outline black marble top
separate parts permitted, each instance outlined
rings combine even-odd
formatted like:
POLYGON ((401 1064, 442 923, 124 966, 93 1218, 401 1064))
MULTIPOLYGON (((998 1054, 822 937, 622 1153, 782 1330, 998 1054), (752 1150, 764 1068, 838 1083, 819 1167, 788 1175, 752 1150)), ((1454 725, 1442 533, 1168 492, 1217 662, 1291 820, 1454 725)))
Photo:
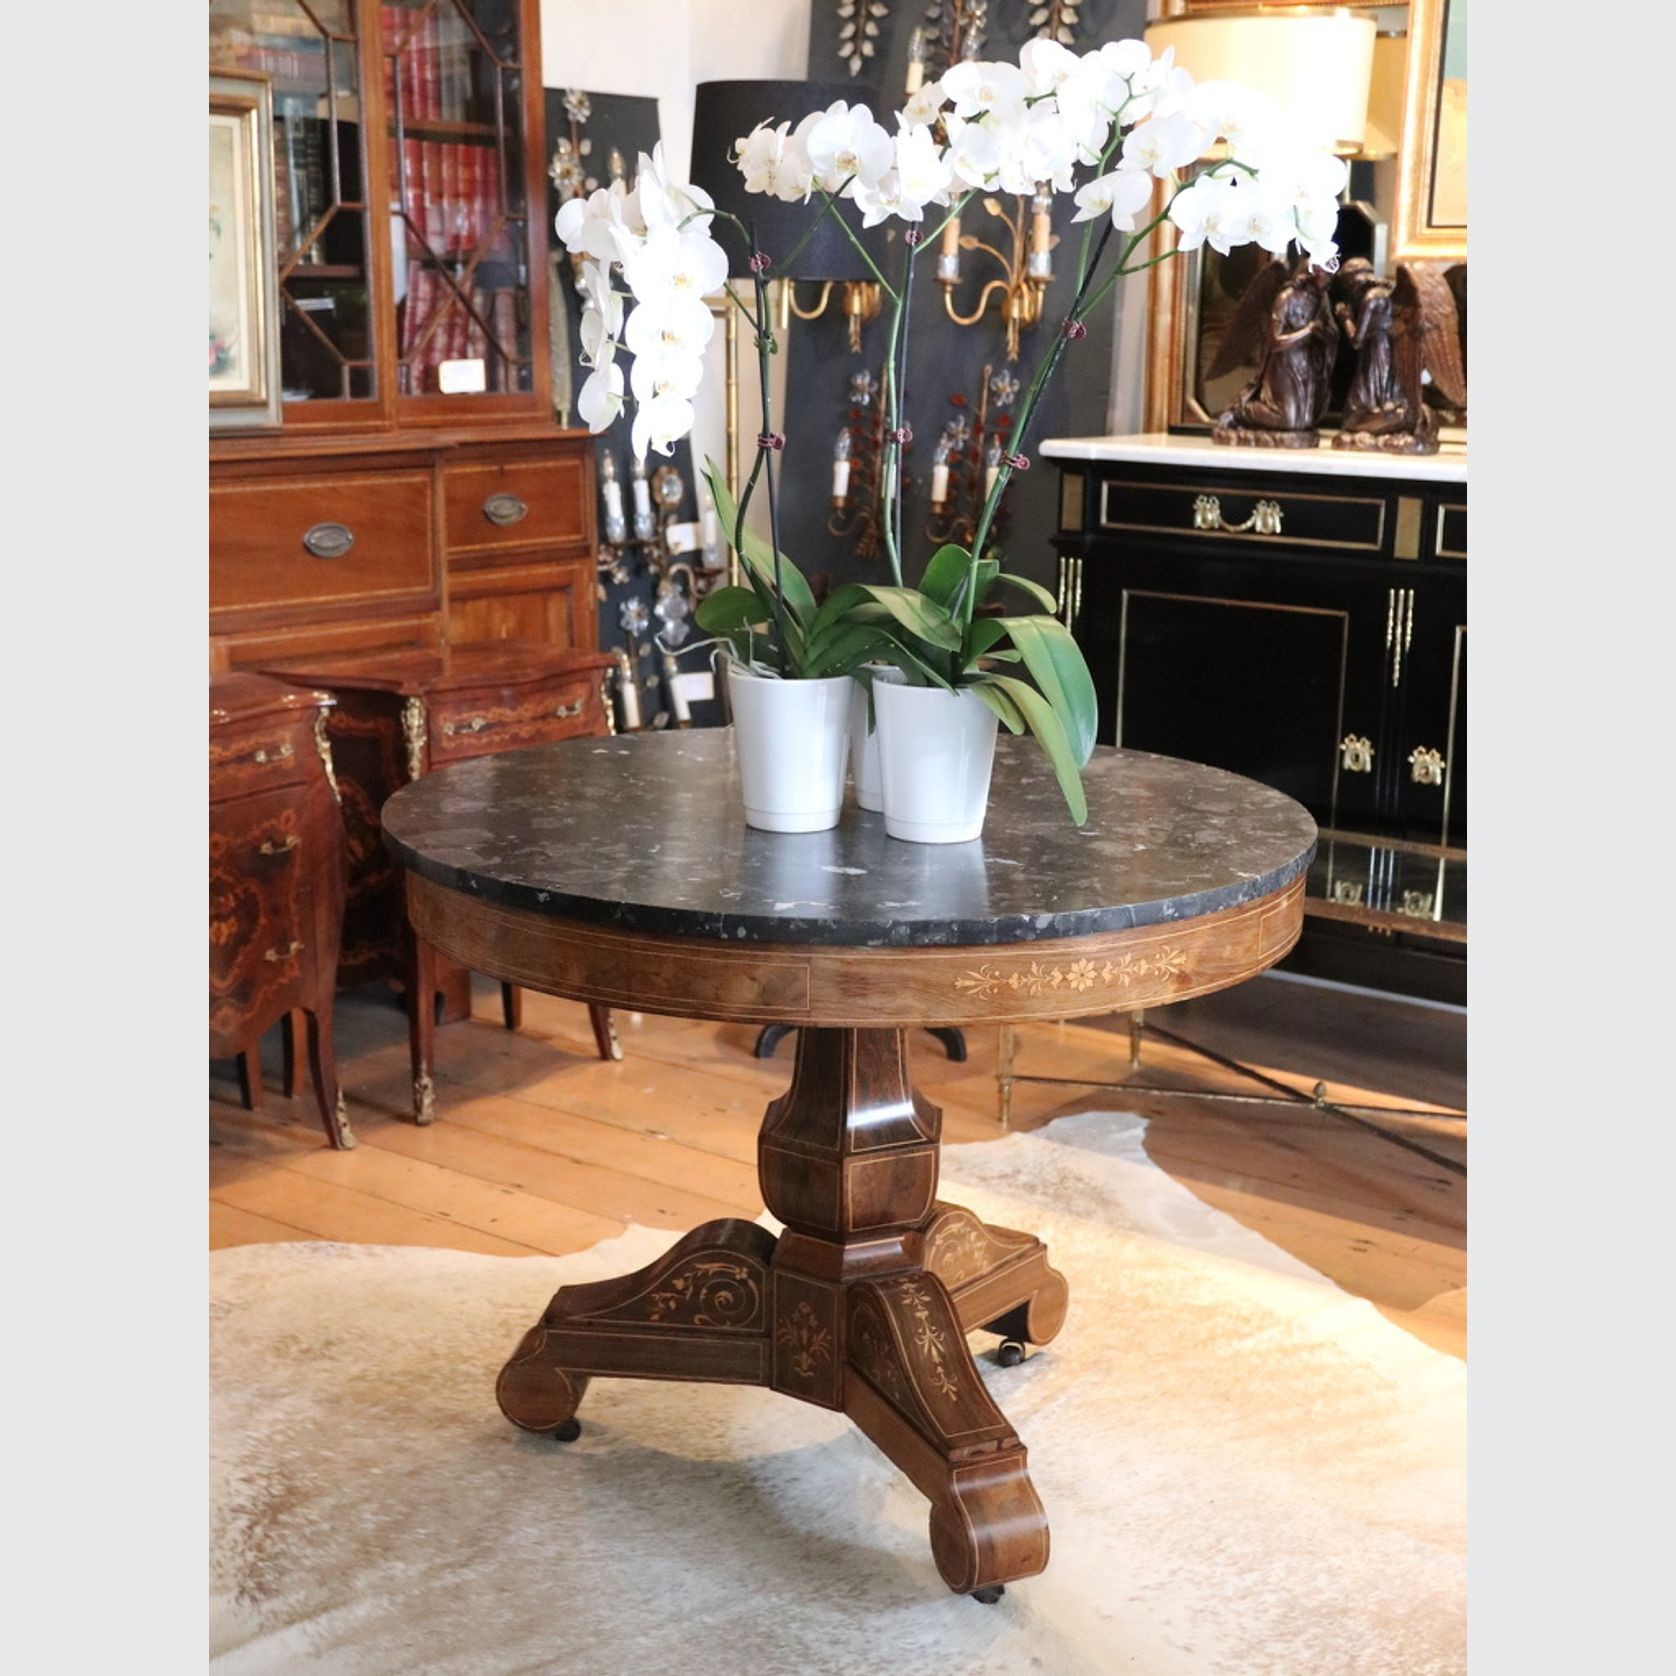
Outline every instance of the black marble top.
POLYGON ((1276 790, 1223 771, 1144 753, 1098 748, 1084 775, 1091 818, 1075 828, 1045 758, 1030 740, 1000 739, 985 834, 971 844, 923 845, 888 838, 882 817, 847 804, 837 829, 813 834, 770 834, 747 828, 740 805, 731 728, 575 740, 479 758, 439 769, 395 793, 382 810, 387 844, 399 861, 433 881, 505 905, 628 930, 743 941, 868 946, 1000 944, 1095 933, 1205 915, 1277 891, 1307 869, 1315 847, 1316 824, 1300 805, 1276 790))

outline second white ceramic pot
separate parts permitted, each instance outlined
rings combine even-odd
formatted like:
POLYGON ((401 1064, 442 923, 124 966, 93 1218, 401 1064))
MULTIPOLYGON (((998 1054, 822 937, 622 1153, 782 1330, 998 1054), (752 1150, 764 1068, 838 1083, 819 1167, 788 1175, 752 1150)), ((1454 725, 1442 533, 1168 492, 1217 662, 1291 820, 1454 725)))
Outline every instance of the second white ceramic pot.
POLYGON ((884 817, 889 836, 919 843, 960 843, 980 837, 987 809, 997 731, 997 717, 973 692, 880 683, 875 692, 884 817))
POLYGON ((813 832, 836 826, 842 806, 847 762, 853 681, 847 676, 808 680, 789 680, 753 675, 735 663, 728 663, 728 685, 746 822, 752 827, 771 832, 813 832))
MULTIPOLYGON (((883 803, 877 729, 869 727, 867 688, 859 680, 855 680, 850 725, 851 774, 858 804, 862 809, 873 812, 882 812, 883 803)), ((871 677, 874 682, 900 684, 906 680, 901 671, 891 666, 879 666, 872 670, 871 677)))

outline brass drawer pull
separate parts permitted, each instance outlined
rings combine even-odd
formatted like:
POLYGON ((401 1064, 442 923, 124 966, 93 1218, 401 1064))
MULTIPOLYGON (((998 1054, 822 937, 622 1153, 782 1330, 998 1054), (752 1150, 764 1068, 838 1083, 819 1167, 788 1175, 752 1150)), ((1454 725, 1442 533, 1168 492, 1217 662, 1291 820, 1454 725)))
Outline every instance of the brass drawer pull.
POLYGON ((1411 769, 1412 780, 1414 784, 1441 786, 1444 782, 1446 763, 1440 751, 1434 748, 1416 747, 1411 753, 1408 759, 1411 769))
MULTIPOLYGON (((445 721, 441 730, 445 738, 452 738, 458 735, 474 735, 496 727, 517 723, 527 719, 519 716, 494 718, 480 715, 461 722, 445 721)), ((580 716, 584 711, 587 701, 585 697, 568 704, 561 703, 552 712, 553 717, 559 719, 570 719, 580 716)))
POLYGON ((291 759, 294 754, 293 746, 288 743, 272 747, 260 747, 234 761, 248 761, 260 765, 275 761, 285 761, 291 759))
POLYGON ((301 941, 294 940, 285 948, 272 948, 265 952, 264 959, 269 962, 278 963, 290 960, 302 951, 304 945, 301 941))
POLYGON ((1246 520, 1238 524, 1229 523, 1222 512, 1218 496, 1201 494, 1195 498, 1193 510, 1193 526, 1195 530, 1229 533, 1254 533, 1260 535, 1278 535, 1282 533, 1282 509, 1279 503, 1271 500, 1258 500, 1246 520))
POLYGON ((303 545, 312 555, 324 559, 336 558, 347 552, 354 544, 355 538, 353 532, 346 526, 337 522, 322 522, 310 528, 303 537, 303 545))
POLYGON ((528 504, 518 495, 503 492, 488 496, 483 505, 483 513, 487 520, 498 526, 510 526, 522 521, 528 514, 528 504))
POLYGON ((1372 772, 1374 749, 1370 739, 1352 734, 1346 735, 1340 746, 1342 768, 1347 772, 1356 773, 1372 772))
POLYGON ((269 856, 287 853, 297 848, 301 838, 295 833, 288 834, 277 842, 271 838, 264 840, 260 846, 260 853, 269 856))

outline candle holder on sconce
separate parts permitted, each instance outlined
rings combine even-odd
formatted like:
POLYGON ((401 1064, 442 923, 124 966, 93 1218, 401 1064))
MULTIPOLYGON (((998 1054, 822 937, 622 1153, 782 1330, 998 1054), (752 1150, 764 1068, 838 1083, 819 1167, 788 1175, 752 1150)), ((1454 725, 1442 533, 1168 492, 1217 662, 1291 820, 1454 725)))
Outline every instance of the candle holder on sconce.
MULTIPOLYGON (((1014 419, 1011 409, 1020 389, 1019 380, 1009 370, 984 366, 975 411, 962 392, 948 398, 956 412, 945 424, 934 450, 930 487, 931 512, 925 528, 933 543, 956 542, 965 547, 974 539, 982 508, 1009 448, 1014 419)), ((1005 523, 1006 491, 989 530, 991 540, 998 537, 1005 523)))
POLYGON ((807 322, 822 318, 828 311, 833 294, 841 285, 843 313, 847 323, 849 348, 852 353, 861 352, 863 328, 881 313, 882 291, 878 282, 870 280, 840 282, 829 280, 821 282, 817 303, 808 311, 798 305, 795 293, 796 280, 788 277, 780 280, 777 303, 779 331, 783 334, 788 332, 791 318, 807 322))
POLYGON ((877 399, 881 376, 865 370, 851 374, 848 413, 834 445, 830 511, 826 526, 830 534, 852 540, 856 557, 870 560, 880 548, 879 503, 880 470, 884 438, 884 408, 877 399))
POLYGON ((1011 214, 995 195, 982 199, 983 209, 1007 230, 1008 251, 963 231, 959 215, 949 220, 943 230, 935 276, 943 291, 945 311, 950 320, 965 327, 980 322, 995 301, 1006 328, 1006 359, 1018 360, 1021 331, 1040 323, 1046 292, 1053 278, 1052 252, 1060 241, 1051 229, 1052 194, 1040 189, 1029 199, 1016 195, 1011 214), (971 312, 963 314, 955 307, 955 293, 962 280, 960 252, 981 251, 996 261, 1003 276, 986 281, 971 312))

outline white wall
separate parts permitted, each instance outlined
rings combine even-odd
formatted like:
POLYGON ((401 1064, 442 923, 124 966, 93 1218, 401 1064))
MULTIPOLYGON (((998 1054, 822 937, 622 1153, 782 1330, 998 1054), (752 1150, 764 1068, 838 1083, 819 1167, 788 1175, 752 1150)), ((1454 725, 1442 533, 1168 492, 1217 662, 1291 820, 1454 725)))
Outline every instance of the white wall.
MULTIPOLYGON (((549 87, 577 87, 596 92, 656 97, 667 161, 684 175, 690 170, 693 88, 701 81, 724 79, 805 79, 812 0, 542 0, 542 83, 549 87)), ((725 456, 725 340, 719 322, 698 400, 692 444, 695 467, 700 470, 707 455, 721 463, 725 456)), ((747 328, 742 340, 740 426, 745 460, 761 427, 753 356, 747 328)), ((784 357, 775 364, 776 401, 783 407, 784 357)), ((753 505, 751 523, 766 526, 765 496, 753 505)))

